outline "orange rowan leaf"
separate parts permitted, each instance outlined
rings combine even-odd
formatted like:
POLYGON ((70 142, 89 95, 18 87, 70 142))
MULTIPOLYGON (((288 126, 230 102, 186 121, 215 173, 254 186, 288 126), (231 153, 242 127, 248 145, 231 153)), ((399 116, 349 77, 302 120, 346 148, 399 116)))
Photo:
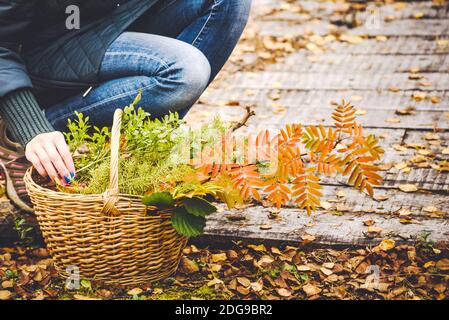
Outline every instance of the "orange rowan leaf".
POLYGON ((292 197, 294 198, 294 202, 298 204, 300 208, 305 209, 309 216, 315 208, 320 205, 319 198, 323 196, 321 192, 322 186, 318 183, 320 180, 317 176, 313 175, 314 171, 314 168, 308 168, 300 174, 292 181, 293 185, 292 190, 293 190, 292 197))
POLYGON ((336 107, 334 113, 333 111, 332 117, 335 121, 335 126, 337 127, 337 131, 341 132, 345 132, 349 133, 355 125, 355 121, 356 117, 355 116, 356 110, 349 102, 347 103, 343 100, 341 104, 336 107))
POLYGON ((249 165, 247 166, 241 166, 235 167, 230 170, 230 175, 232 179, 233 187, 240 190, 241 197, 245 200, 249 199, 251 195, 257 200, 260 201, 261 199, 259 192, 255 188, 264 186, 264 184, 261 178, 256 165, 249 165))

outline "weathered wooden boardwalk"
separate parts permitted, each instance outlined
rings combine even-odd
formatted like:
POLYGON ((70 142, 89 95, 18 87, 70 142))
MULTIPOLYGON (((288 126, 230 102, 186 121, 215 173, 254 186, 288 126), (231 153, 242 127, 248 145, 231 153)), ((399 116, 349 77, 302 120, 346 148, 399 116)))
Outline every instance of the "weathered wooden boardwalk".
MULTIPOLYGON (((449 168, 447 162, 449 156, 449 14, 446 6, 434 7, 431 1, 384 5, 372 11, 366 10, 357 12, 355 16, 363 24, 352 28, 348 27, 353 16, 346 4, 321 1, 254 0, 252 19, 240 44, 226 68, 186 118, 190 122, 209 121, 218 113, 224 120, 240 120, 247 104, 253 105, 257 115, 248 122, 248 129, 264 128, 277 129, 288 123, 333 125, 330 115, 334 103, 343 99, 350 100, 359 110, 360 119, 366 130, 379 136, 386 153, 385 158, 384 185, 376 190, 377 201, 337 183, 328 181, 324 189, 326 206, 309 217, 302 209, 286 208, 275 214, 268 208, 254 206, 230 212, 223 209, 208 219, 205 240, 265 240, 296 243, 315 237, 314 243, 332 245, 364 245, 377 244, 381 239, 390 238, 400 241, 412 240, 427 233, 430 240, 449 242, 449 168), (398 189, 405 184, 417 185, 418 192, 406 193, 398 189), (372 224, 379 232, 369 233, 367 224, 372 224)), ((11 239, 14 232, 11 228, 13 217, 10 204, 3 199, 0 207, 0 240, 11 239)))
POLYGON ((298 243, 315 237, 314 243, 336 245, 371 245, 387 238, 403 241, 411 241, 426 234, 430 240, 449 242, 449 169, 447 161, 449 157, 449 16, 447 4, 437 7, 430 1, 387 5, 359 12, 355 15, 363 24, 350 28, 344 22, 353 16, 344 5, 318 1, 306 1, 254 0, 253 18, 243 39, 226 70, 204 95, 188 117, 190 121, 207 120, 217 113, 226 120, 239 120, 244 113, 246 104, 252 104, 257 114, 248 124, 249 129, 264 128, 277 129, 288 123, 334 125, 330 116, 334 103, 343 99, 350 100, 359 110, 360 119, 366 130, 379 136, 386 153, 383 161, 385 184, 376 190, 376 201, 336 182, 327 181, 324 191, 326 207, 309 217, 302 209, 286 208, 275 214, 268 208, 253 206, 239 210, 217 212, 207 222, 207 240, 265 240, 298 243), (407 193, 400 190, 406 183, 418 187, 417 192, 407 193))

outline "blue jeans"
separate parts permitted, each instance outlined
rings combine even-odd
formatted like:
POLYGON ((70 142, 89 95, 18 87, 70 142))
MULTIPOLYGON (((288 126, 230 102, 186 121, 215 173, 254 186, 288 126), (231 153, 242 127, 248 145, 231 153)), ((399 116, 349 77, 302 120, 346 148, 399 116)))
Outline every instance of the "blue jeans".
POLYGON ((82 93, 46 109, 45 114, 56 130, 65 132, 68 118, 73 118, 75 111, 81 112, 90 118, 90 122, 97 126, 111 126, 114 110, 130 104, 140 90, 142 90, 142 99, 139 105, 154 117, 160 117, 172 111, 184 116, 221 69, 231 54, 240 37, 248 18, 251 0, 163 0, 143 16, 124 33, 116 39, 108 49, 101 66, 100 75, 102 83, 84 97, 82 93))

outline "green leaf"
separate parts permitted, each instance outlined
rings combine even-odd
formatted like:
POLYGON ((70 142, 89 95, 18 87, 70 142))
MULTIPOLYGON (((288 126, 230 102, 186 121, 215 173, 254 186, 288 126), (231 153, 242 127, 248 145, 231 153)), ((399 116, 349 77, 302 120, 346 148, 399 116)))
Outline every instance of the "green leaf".
POLYGON ((182 201, 183 205, 188 213, 198 217, 205 217, 210 214, 217 211, 217 208, 213 205, 207 201, 201 198, 197 197, 192 197, 194 198, 184 198, 182 201))
POLYGON ((171 221, 173 226, 178 233, 184 236, 189 237, 194 237, 198 236, 202 234, 207 220, 203 217, 199 217, 188 213, 184 207, 180 207, 175 209, 172 215, 171 221))
POLYGON ((150 195, 144 196, 142 200, 143 204, 147 205, 148 206, 154 206, 160 208, 167 208, 174 207, 174 200, 172 196, 169 192, 157 192, 159 193, 154 193, 150 195))
POLYGON ((83 288, 90 290, 92 290, 92 286, 90 281, 85 279, 82 279, 80 283, 83 288))

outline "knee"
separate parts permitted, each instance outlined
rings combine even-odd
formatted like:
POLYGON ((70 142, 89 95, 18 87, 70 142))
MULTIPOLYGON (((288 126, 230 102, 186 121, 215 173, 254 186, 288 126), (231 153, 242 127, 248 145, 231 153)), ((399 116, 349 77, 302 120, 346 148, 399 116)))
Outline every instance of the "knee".
POLYGON ((235 22, 240 22, 246 24, 249 17, 251 6, 252 0, 222 0, 217 2, 222 5, 227 17, 231 20, 235 22))
POLYGON ((186 45, 182 50, 182 59, 178 60, 176 64, 176 76, 170 80, 174 81, 175 88, 174 92, 172 92, 170 100, 171 101, 170 108, 171 111, 178 111, 192 106, 197 101, 208 85, 211 73, 211 68, 209 62, 202 52, 196 48, 190 45, 186 45))

